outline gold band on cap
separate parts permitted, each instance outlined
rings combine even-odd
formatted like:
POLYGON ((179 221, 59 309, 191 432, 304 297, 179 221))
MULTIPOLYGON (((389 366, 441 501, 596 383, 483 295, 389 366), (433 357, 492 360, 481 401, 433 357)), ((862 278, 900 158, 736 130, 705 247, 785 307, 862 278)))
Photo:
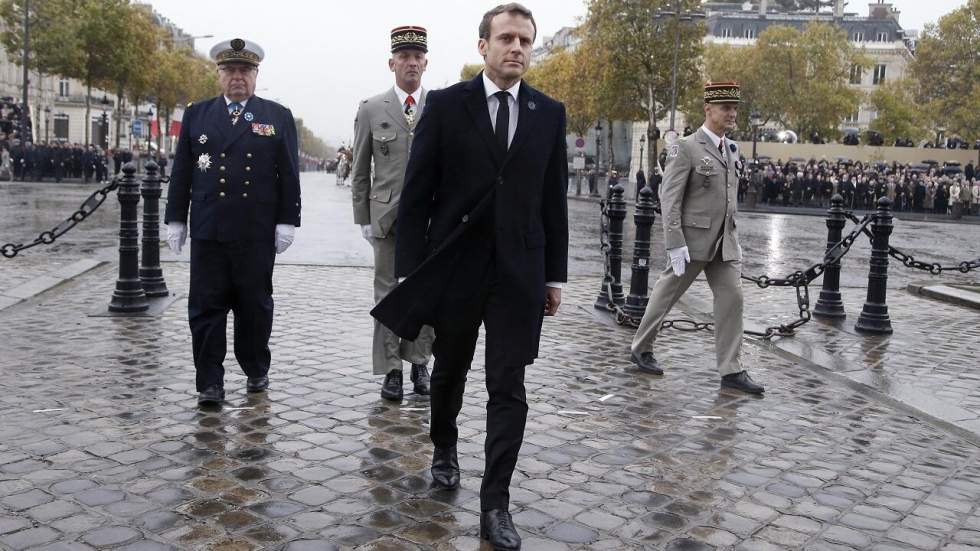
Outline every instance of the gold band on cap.
POLYGON ((725 82, 709 82, 705 84, 704 91, 704 103, 740 103, 741 98, 739 82, 733 81, 727 81, 725 82))

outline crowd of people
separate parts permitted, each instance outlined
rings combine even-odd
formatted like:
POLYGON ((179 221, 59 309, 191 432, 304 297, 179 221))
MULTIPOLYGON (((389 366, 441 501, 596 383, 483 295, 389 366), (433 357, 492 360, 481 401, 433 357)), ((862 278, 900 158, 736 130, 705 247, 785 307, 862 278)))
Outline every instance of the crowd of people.
MULTIPOLYGON (((893 210, 904 212, 921 212, 941 214, 980 214, 980 174, 971 162, 964 167, 944 167, 934 164, 865 163, 845 161, 833 162, 812 159, 808 161, 768 161, 760 163, 751 178, 742 178, 739 188, 739 200, 743 201, 750 185, 754 183, 759 203, 776 206, 828 207, 832 195, 840 193, 847 209, 872 209, 880 197, 885 196, 892 200, 893 210)), ((753 174, 750 167, 746 172, 753 174)))
MULTIPOLYGON (((11 181, 38 181, 53 180, 58 183, 69 178, 87 183, 91 181, 100 182, 108 181, 111 176, 119 173, 123 165, 138 158, 140 153, 124 148, 107 149, 94 145, 85 146, 79 143, 45 142, 34 143, 30 142, 22 143, 19 139, 0 132, 0 179, 11 181)), ((158 155, 153 158, 161 167, 163 173, 167 164, 167 158, 158 155)))

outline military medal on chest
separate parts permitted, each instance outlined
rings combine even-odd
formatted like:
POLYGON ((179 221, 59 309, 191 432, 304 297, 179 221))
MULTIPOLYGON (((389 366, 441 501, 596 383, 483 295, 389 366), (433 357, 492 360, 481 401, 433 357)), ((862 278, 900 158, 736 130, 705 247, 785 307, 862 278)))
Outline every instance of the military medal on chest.
POLYGON ((203 145, 204 144, 206 144, 208 140, 208 138, 206 134, 201 134, 199 138, 198 137, 198 142, 203 145))
POLYGON ((199 157, 197 163, 198 167, 202 172, 206 172, 210 168, 212 164, 210 155, 207 153, 202 153, 199 157))

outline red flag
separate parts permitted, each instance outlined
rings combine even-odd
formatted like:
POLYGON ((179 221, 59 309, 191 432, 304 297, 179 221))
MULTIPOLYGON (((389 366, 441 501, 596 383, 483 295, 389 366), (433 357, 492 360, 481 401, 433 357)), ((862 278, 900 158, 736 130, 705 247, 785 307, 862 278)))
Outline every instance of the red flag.
POLYGON ((155 118, 151 120, 151 137, 155 138, 159 135, 159 131, 158 122, 155 118))
POLYGON ((176 120, 171 121, 169 136, 175 137, 179 136, 181 127, 181 122, 176 120))

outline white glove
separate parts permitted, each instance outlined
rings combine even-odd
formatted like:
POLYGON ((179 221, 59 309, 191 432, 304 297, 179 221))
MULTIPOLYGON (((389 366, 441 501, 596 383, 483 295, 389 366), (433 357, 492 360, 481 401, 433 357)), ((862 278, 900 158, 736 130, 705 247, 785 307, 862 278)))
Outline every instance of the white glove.
POLYGON ((185 223, 177 222, 169 222, 167 225, 167 241, 170 248, 174 253, 179 254, 186 241, 187 235, 187 227, 185 223))
POLYGON ((681 247, 667 250, 672 268, 676 276, 682 276, 685 272, 687 262, 690 262, 689 248, 686 245, 681 247))
POLYGON ((293 242, 295 234, 295 226, 286 224, 277 224, 275 231, 275 245, 277 254, 280 254, 286 251, 293 242))
POLYGON ((372 226, 368 224, 369 225, 361 225, 362 236, 370 243, 374 236, 372 226))

